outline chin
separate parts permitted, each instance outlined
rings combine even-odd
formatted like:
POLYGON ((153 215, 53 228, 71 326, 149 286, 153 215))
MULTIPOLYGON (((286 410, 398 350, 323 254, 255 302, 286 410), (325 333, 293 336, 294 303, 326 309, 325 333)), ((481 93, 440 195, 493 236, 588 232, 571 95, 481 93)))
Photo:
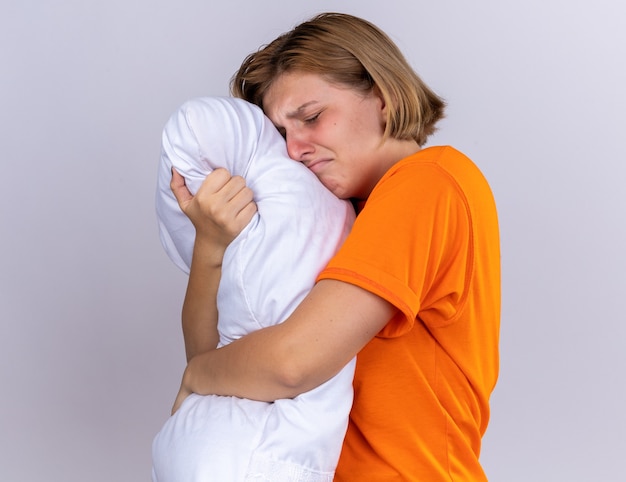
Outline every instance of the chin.
POLYGON ((339 187, 334 187, 332 188, 327 186, 327 187, 334 195, 340 199, 350 199, 351 196, 344 190, 339 187))
POLYGON ((320 177, 320 182, 331 192, 337 197, 341 199, 349 199, 350 197, 343 188, 331 179, 320 177))

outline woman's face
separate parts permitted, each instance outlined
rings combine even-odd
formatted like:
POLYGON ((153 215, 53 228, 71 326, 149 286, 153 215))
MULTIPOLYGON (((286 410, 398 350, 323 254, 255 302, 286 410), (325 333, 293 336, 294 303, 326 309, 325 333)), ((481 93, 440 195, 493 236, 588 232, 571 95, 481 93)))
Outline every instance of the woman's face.
POLYGON ((386 110, 382 98, 374 93, 364 94, 347 87, 332 84, 319 75, 299 72, 289 72, 281 75, 273 83, 263 99, 265 112, 285 138, 290 157, 305 164, 321 181, 331 191, 340 198, 350 198, 365 199, 389 167, 399 159, 391 159, 387 141, 383 142, 386 110))

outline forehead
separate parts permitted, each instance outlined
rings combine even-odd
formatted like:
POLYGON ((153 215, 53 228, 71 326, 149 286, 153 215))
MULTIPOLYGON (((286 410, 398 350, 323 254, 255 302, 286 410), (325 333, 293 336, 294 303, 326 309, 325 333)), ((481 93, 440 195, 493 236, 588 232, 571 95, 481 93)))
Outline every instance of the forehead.
POLYGON ((318 75, 314 74, 298 72, 287 72, 278 76, 272 83, 263 97, 263 106, 291 105, 303 102, 303 98, 310 96, 315 96, 326 81, 318 75))
POLYGON ((268 89, 263 98, 263 107, 266 115, 276 123, 307 114, 312 109, 331 100, 336 100, 338 96, 345 95, 345 93, 350 92, 350 88, 342 88, 328 81, 323 75, 298 71, 284 73, 277 77, 268 89))

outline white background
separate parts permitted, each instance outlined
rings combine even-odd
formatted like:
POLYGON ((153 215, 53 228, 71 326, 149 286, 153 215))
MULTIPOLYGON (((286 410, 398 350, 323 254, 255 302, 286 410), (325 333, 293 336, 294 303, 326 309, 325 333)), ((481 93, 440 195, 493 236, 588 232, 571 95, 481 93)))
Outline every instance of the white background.
POLYGON ((318 11, 335 10, 366 17, 389 33, 424 79, 449 102, 448 116, 431 144, 450 143, 474 158, 489 179, 498 201, 502 239, 503 295, 500 380, 492 399, 492 420, 484 441, 482 460, 491 480, 509 482, 621 480, 626 446, 625 388, 626 342, 623 303, 626 292, 626 162, 623 146, 626 110, 626 5, 619 1, 528 0, 524 2, 486 1, 333 1, 299 2, 128 0, 1 0, 0 11, 0 394, 0 481, 106 482, 149 480, 151 441, 168 414, 185 363, 178 317, 186 280, 165 255, 158 241, 153 202, 161 130, 169 114, 183 101, 195 96, 227 94, 227 82, 245 55, 318 11))

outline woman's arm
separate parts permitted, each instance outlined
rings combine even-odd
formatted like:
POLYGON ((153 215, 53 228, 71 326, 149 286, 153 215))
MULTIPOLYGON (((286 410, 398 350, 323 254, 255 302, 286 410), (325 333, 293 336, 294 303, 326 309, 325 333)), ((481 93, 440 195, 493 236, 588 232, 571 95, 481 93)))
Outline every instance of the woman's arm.
POLYGON ((256 210, 252 198, 252 194, 241 178, 232 178, 225 170, 217 170, 210 174, 202 185, 195 197, 190 194, 181 175, 173 169, 172 175, 171 188, 182 210, 191 220, 196 230, 196 235, 188 284, 182 312, 182 322, 187 361, 200 354, 216 348, 219 339, 217 325, 218 316, 216 300, 221 274, 222 259, 227 246, 248 222, 256 210), (207 219, 203 214, 207 204, 211 206, 220 206, 222 214, 228 216, 229 221, 235 221, 226 226, 222 224, 214 218, 207 219))
POLYGON ((213 246, 212 242, 197 237, 195 241, 188 283, 182 311, 182 325, 187 362, 199 354, 215 349, 218 345, 219 337, 217 328, 218 314, 216 302, 217 293, 221 276, 221 260, 223 256, 223 251, 213 246))
MULTIPOLYGON (((253 332, 219 349, 206 351, 192 357, 187 366, 173 410, 174 412, 190 393, 228 395, 266 401, 293 397, 318 386, 336 374, 381 330, 396 311, 392 305, 378 296, 351 284, 333 280, 321 280, 311 291, 290 317, 282 323, 253 332)), ((194 198, 183 184, 172 182, 172 188, 183 210, 190 218, 198 231, 197 236, 204 236, 199 232, 207 226, 212 226, 213 234, 223 241, 221 245, 225 246, 243 229, 256 210, 253 202, 250 208, 251 194, 233 195, 242 185, 242 178, 227 195, 214 196, 216 190, 229 176, 225 171, 218 175, 218 182, 208 186, 215 171, 205 182, 194 198), (224 199, 238 199, 230 208, 224 199)), ((207 291, 206 280, 197 277, 199 290, 188 291, 187 305, 191 306, 197 303, 211 301, 215 307, 215 298, 205 299, 207 291)))
POLYGON ((351 284, 333 280, 322 280, 316 285, 290 317, 283 323, 253 332, 219 349, 200 354, 190 361, 184 373, 178 404, 190 393, 228 395, 266 401, 292 397, 316 387, 336 374, 351 359, 382 329, 397 309, 382 298, 351 284))

